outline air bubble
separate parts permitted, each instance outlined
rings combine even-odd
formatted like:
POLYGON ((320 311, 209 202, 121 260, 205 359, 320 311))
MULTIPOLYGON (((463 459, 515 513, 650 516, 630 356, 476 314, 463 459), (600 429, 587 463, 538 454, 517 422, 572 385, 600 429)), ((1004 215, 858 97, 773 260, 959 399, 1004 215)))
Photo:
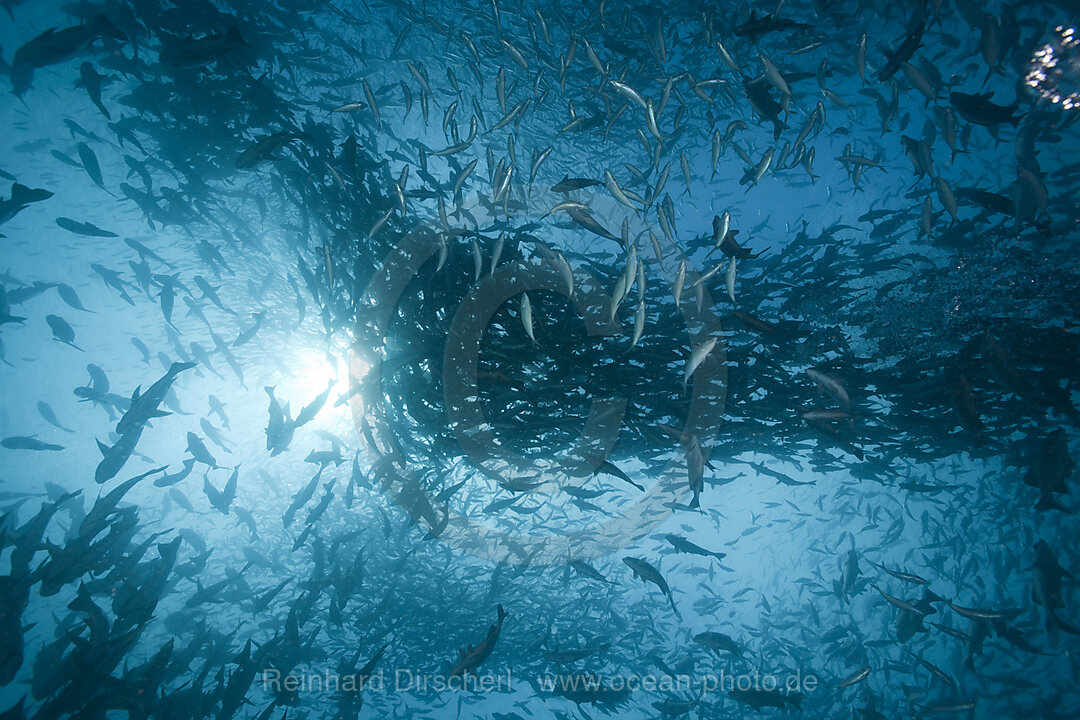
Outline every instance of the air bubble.
POLYGON ((1070 110, 1080 105, 1080 53, 1077 49, 1080 44, 1075 27, 1067 27, 1059 25, 1055 29, 1057 37, 1036 51, 1031 60, 1029 71, 1025 77, 1025 83, 1043 100, 1070 110))

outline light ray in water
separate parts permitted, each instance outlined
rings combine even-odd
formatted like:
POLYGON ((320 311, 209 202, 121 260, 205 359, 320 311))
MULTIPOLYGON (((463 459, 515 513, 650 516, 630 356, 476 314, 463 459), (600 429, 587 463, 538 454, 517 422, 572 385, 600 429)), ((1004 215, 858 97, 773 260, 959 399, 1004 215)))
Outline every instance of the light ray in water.
POLYGON ((6 0, 0 102, 0 714, 3 720, 279 720, 808 717, 1080 717, 1076 675, 1080 512, 1075 486, 1080 420, 1080 268, 1075 261, 1080 229, 1080 49, 1075 3, 810 1, 696 3, 366 0, 362 3, 6 0))

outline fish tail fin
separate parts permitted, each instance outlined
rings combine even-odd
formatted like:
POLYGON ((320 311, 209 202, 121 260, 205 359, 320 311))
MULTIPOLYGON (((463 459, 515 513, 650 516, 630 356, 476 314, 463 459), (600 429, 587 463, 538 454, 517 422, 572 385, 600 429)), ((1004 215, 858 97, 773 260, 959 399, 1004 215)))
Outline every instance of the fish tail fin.
POLYGON ((250 46, 240 33, 238 25, 234 23, 226 32, 225 36, 228 41, 237 45, 250 46))
POLYGON ((924 596, 928 601, 933 602, 945 602, 946 599, 937 594, 930 590, 926 590, 924 596))
POLYGON ((29 202, 28 198, 34 193, 30 188, 17 182, 14 182, 11 189, 11 200, 21 203, 29 202))
POLYGON ((1080 635, 1080 631, 1072 625, 1059 618, 1053 609, 1047 608, 1046 628, 1048 632, 1052 632, 1059 631, 1074 635, 1080 635))
POLYGON ((1040 494, 1040 497, 1036 505, 1036 510, 1041 512, 1049 510, 1056 510, 1068 514, 1075 512, 1067 508, 1058 502, 1056 498, 1049 491, 1045 491, 1040 494))

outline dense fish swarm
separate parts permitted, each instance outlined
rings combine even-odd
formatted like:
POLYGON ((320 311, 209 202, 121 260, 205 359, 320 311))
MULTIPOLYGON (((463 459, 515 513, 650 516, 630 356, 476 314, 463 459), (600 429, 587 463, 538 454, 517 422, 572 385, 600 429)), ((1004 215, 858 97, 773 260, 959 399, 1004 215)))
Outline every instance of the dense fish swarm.
POLYGON ((380 718, 805 717, 1075 717, 1080 716, 1075 471, 1080 380, 1080 134, 1080 44, 1077 2, 979 4, 973 0, 872 3, 838 0, 755 3, 299 2, 105 0, 65 4, 4 0, 3 192, 0 204, 0 720, 380 718))

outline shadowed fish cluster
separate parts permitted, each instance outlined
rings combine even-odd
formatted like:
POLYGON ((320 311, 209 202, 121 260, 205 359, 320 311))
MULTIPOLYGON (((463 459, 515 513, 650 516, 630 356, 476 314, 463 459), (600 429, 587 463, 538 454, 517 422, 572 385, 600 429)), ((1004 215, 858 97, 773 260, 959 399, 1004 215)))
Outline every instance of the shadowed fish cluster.
POLYGON ((161 720, 405 717, 730 717, 1077 717, 1076 462, 1080 372, 1078 112, 1030 93, 1030 73, 1056 67, 1053 83, 1080 85, 1080 67, 1049 63, 1045 43, 1069 43, 1072 3, 985 5, 966 0, 874 5, 845 0, 702 4, 369 1, 356 4, 114 1, 47 7, 10 0, 7 126, 0 331, 0 709, 5 720, 120 717, 161 720), (505 669, 518 681, 510 691, 459 690, 505 669), (713 678, 799 679, 799 683, 715 685, 713 678), (400 688, 402 673, 446 682, 400 688), (318 688, 270 680, 320 677, 318 688))

